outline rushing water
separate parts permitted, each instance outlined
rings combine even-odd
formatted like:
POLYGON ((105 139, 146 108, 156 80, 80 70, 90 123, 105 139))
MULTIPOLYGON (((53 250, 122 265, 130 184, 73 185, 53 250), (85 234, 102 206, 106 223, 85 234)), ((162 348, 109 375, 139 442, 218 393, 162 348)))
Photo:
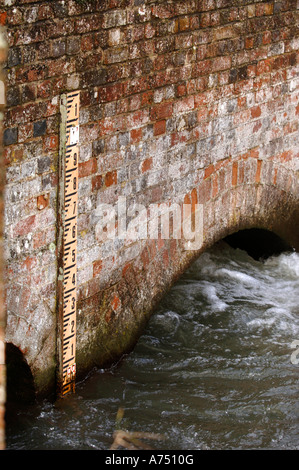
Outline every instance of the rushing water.
POLYGON ((299 338, 299 254, 285 253, 262 262, 253 260, 244 252, 221 244, 204 253, 181 278, 164 299, 132 353, 110 370, 93 372, 85 381, 77 385, 76 394, 54 404, 47 401, 21 409, 7 422, 7 449, 109 449, 112 443, 118 409, 124 410, 121 426, 129 431, 159 433, 165 437, 162 441, 151 441, 152 448, 169 450, 226 449, 299 449, 298 436, 299 413, 298 372, 296 349, 292 343, 299 338))

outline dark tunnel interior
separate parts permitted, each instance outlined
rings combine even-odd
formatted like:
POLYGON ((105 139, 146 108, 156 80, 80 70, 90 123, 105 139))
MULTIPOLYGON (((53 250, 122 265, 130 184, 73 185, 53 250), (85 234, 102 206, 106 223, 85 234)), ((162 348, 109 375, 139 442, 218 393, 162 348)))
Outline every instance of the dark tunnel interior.
POLYGON ((241 249, 247 252, 250 256, 256 260, 264 260, 272 256, 278 255, 283 252, 291 252, 294 250, 283 239, 274 233, 268 230, 255 228, 238 231, 224 238, 224 241, 232 247, 241 249))

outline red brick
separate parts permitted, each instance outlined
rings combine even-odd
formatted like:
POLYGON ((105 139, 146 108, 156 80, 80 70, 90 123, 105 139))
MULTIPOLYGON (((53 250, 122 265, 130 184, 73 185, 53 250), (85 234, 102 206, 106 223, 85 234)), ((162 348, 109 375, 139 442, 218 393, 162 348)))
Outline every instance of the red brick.
POLYGON ((271 72, 271 62, 269 59, 265 59, 258 62, 257 67, 257 75, 258 75, 271 72))
POLYGON ((271 3, 261 3, 256 5, 256 16, 272 15, 273 13, 273 4, 271 3))
POLYGON ((154 120, 159 120, 166 119, 171 117, 173 112, 173 104, 169 102, 164 102, 154 107, 151 112, 151 119, 154 120))
POLYGON ((210 165, 209 167, 205 169, 204 179, 205 177, 205 179, 209 177, 214 171, 215 170, 214 165, 210 165))
POLYGON ((230 39, 237 36, 238 34, 237 29, 230 25, 225 25, 217 28, 214 28, 213 33, 214 40, 219 41, 217 40, 230 39))
POLYGON ((97 191, 97 190, 101 189, 103 182, 103 180, 102 175, 97 175, 92 178, 92 189, 93 191, 97 191))
POLYGON ((218 193, 218 176, 219 175, 215 174, 212 179, 212 197, 216 197, 218 193))
POLYGON ((105 135, 112 134, 115 130, 115 124, 111 117, 107 117, 99 122, 100 129, 100 133, 103 135, 105 135))
POLYGON ((102 260, 98 260, 93 263, 93 275, 94 277, 98 276, 101 272, 103 267, 103 263, 102 260))
POLYGON ((252 118, 256 118, 261 116, 261 110, 259 106, 255 106, 257 107, 251 108, 251 116, 252 118))
POLYGON ((18 142, 23 142, 33 137, 33 123, 27 123, 29 124, 20 125, 18 128, 18 142))
POLYGON ((290 161, 293 157, 293 152, 291 150, 283 152, 280 156, 280 160, 283 162, 287 162, 290 161))
POLYGON ((59 139, 58 135, 52 135, 47 137, 46 137, 44 141, 44 149, 47 150, 51 151, 52 150, 58 150, 59 143, 59 139))
POLYGON ((252 131, 255 132, 257 132, 261 129, 262 125, 261 121, 259 120, 257 121, 256 121, 252 131))
POLYGON ((98 92, 99 94, 99 101, 102 102, 108 102, 117 100, 123 97, 123 87, 122 83, 117 83, 111 85, 100 87, 98 92))
POLYGON ((177 241, 176 239, 172 239, 171 238, 170 243, 169 255, 172 261, 175 261, 177 257, 177 241))
POLYGON ((40 5, 38 11, 38 20, 44 20, 48 18, 53 18, 54 14, 53 10, 51 7, 51 5, 40 5))
POLYGON ((81 42, 81 51, 90 51, 93 49, 94 45, 93 35, 88 35, 90 34, 83 36, 82 35, 81 42))
POLYGON ((212 72, 228 69, 231 67, 231 57, 227 56, 222 56, 224 57, 218 57, 214 59, 213 59, 211 67, 212 72))
POLYGON ((163 265, 164 267, 168 267, 169 265, 169 254, 167 249, 163 250, 162 257, 163 255, 163 265))
POLYGON ((190 18, 187 16, 179 18, 179 27, 180 31, 185 31, 189 29, 190 25, 190 18))
POLYGON ((251 149, 249 153, 251 159, 252 158, 259 158, 259 149, 255 148, 253 149, 251 149))
POLYGON ((23 220, 20 221, 14 225, 13 232, 14 237, 27 235, 29 233, 33 231, 35 227, 35 222, 36 216, 32 215, 23 220))
POLYGON ((203 107, 199 109, 197 113, 197 119, 200 124, 201 122, 206 120, 208 117, 208 111, 206 107, 203 107))
POLYGON ((38 262, 37 258, 36 257, 32 257, 28 256, 21 264, 21 271, 26 271, 29 273, 37 266, 38 262))
POLYGON ((6 23, 7 16, 7 12, 0 12, 0 25, 4 26, 6 23))
POLYGON ((125 277, 127 272, 130 272, 132 270, 132 266, 131 263, 128 263, 123 267, 122 272, 122 276, 125 277))
POLYGON ((267 31, 263 33, 262 37, 262 41, 264 45, 269 44, 270 44, 272 39, 272 35, 271 31, 267 31))
POLYGON ((144 269, 147 269, 150 262, 149 254, 147 248, 145 247, 142 252, 141 254, 141 258, 143 265, 144 269))
POLYGON ((126 123, 125 128, 128 129, 136 127, 141 127, 147 124, 149 119, 149 115, 148 110, 144 109, 142 109, 134 112, 127 116, 125 121, 126 123))
POLYGON ((163 4, 161 5, 156 5, 152 7, 152 15, 161 19, 166 19, 171 18, 174 14, 174 9, 173 5, 169 4, 163 4))
POLYGON ((191 200, 192 208, 192 212, 195 212, 195 205, 198 204, 198 197, 196 189, 194 188, 191 192, 191 200))
POLYGON ((142 166, 142 173, 144 173, 152 168, 152 159, 151 157, 143 161, 142 166))
POLYGON ((152 104, 153 100, 154 93, 153 90, 149 90, 151 91, 147 91, 143 93, 142 92, 141 99, 141 106, 147 106, 152 104))
POLYGON ((184 130, 180 132, 175 132, 171 134, 171 146, 174 146, 180 143, 183 143, 187 141, 189 137, 189 134, 187 130, 184 130))
POLYGON ((184 198, 184 202, 182 202, 186 205, 190 205, 191 203, 191 199, 190 194, 185 194, 184 198))
POLYGON ((50 97, 52 92, 53 84, 51 80, 47 80, 37 84, 37 98, 41 98, 45 99, 50 97))
POLYGON ((139 142, 142 138, 142 129, 140 128, 136 129, 132 129, 130 133, 131 139, 131 143, 135 143, 139 142))
POLYGON ((178 100, 180 101, 175 102, 174 107, 174 114, 181 113, 183 112, 184 113, 189 111, 193 109, 194 107, 194 96, 191 96, 184 99, 178 100))
POLYGON ((255 182, 258 183, 260 182, 261 172, 262 160, 257 160, 257 168, 255 178, 255 182))
POLYGON ((155 259, 157 253, 156 240, 154 239, 149 241, 149 248, 148 246, 150 253, 150 255, 152 259, 155 259))
POLYGON ((203 60, 193 65, 192 70, 192 77, 198 77, 202 75, 207 75, 210 73, 212 65, 212 61, 209 59, 205 60, 203 60))
POLYGON ((210 13, 202 13, 200 17, 200 26, 201 28, 205 28, 210 26, 211 18, 211 17, 210 13))
POLYGON ((178 97, 185 96, 186 94, 186 85, 184 84, 179 84, 177 87, 177 95, 178 97))
POLYGON ((115 169, 114 171, 108 172, 105 176, 105 183, 106 187, 108 187, 112 185, 117 184, 117 172, 115 169))
POLYGON ((82 178, 88 176, 97 172, 97 159, 95 158, 93 158, 89 160, 88 161, 79 163, 78 171, 79 175, 79 178, 82 178))
POLYGON ((233 186, 237 185, 238 181, 238 163, 236 160, 234 163, 233 161, 232 172, 232 186, 233 186))
POLYGON ((113 310, 115 311, 120 307, 121 303, 120 299, 117 294, 115 294, 112 300, 111 305, 113 310))
POLYGON ((166 132, 166 122, 165 120, 161 120, 154 123, 154 134, 155 136, 163 134, 166 132))
POLYGON ((254 45, 254 38, 252 37, 247 37, 245 40, 245 48, 248 49, 252 49, 254 45))
POLYGON ((43 247, 47 246, 50 242, 55 240, 56 232, 56 228, 54 227, 50 227, 43 230, 42 230, 33 234, 33 248, 34 250, 38 250, 43 247))
POLYGON ((163 239, 159 236, 157 240, 157 245, 158 251, 161 251, 163 248, 165 244, 165 240, 163 239))

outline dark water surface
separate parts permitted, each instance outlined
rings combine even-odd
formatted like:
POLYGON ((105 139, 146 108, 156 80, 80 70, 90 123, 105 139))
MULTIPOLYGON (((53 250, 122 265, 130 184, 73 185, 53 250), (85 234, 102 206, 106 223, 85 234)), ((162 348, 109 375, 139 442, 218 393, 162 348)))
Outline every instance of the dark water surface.
POLYGON ((122 427, 127 430, 163 434, 164 441, 151 441, 152 448, 169 450, 226 449, 299 449, 299 399, 298 380, 299 366, 293 342, 299 339, 299 254, 285 253, 264 262, 255 261, 244 252, 221 245, 203 254, 183 276, 164 299, 133 352, 109 371, 97 370, 76 387, 76 394, 54 404, 48 401, 20 409, 7 422, 7 449, 109 449, 112 444, 118 410, 124 408, 122 427))

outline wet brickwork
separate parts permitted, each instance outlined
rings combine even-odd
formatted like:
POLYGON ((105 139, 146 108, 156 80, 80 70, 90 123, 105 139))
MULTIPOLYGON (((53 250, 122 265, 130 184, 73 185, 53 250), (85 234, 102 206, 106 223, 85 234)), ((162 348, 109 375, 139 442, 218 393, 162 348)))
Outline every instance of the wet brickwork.
POLYGON ((4 0, 0 12, 0 21, 7 28, 8 56, 6 66, 7 84, 7 106, 3 136, 6 173, 5 209, 5 255, 7 262, 7 339, 22 351, 33 373, 38 390, 45 390, 54 382, 56 365, 57 211, 60 109, 60 95, 80 89, 80 146, 79 169, 78 245, 77 368, 79 376, 94 367, 111 363, 132 347, 150 313, 168 287, 200 252, 218 240, 241 228, 261 227, 274 231, 298 248, 298 116, 298 18, 297 1, 210 0, 170 1, 111 0, 89 1, 82 5, 72 0, 56 1, 4 0), (117 205, 121 197, 129 207, 139 204, 146 208, 157 203, 203 205, 203 247, 199 250, 188 250, 179 238, 118 239, 102 241, 99 230, 99 204, 117 205))

